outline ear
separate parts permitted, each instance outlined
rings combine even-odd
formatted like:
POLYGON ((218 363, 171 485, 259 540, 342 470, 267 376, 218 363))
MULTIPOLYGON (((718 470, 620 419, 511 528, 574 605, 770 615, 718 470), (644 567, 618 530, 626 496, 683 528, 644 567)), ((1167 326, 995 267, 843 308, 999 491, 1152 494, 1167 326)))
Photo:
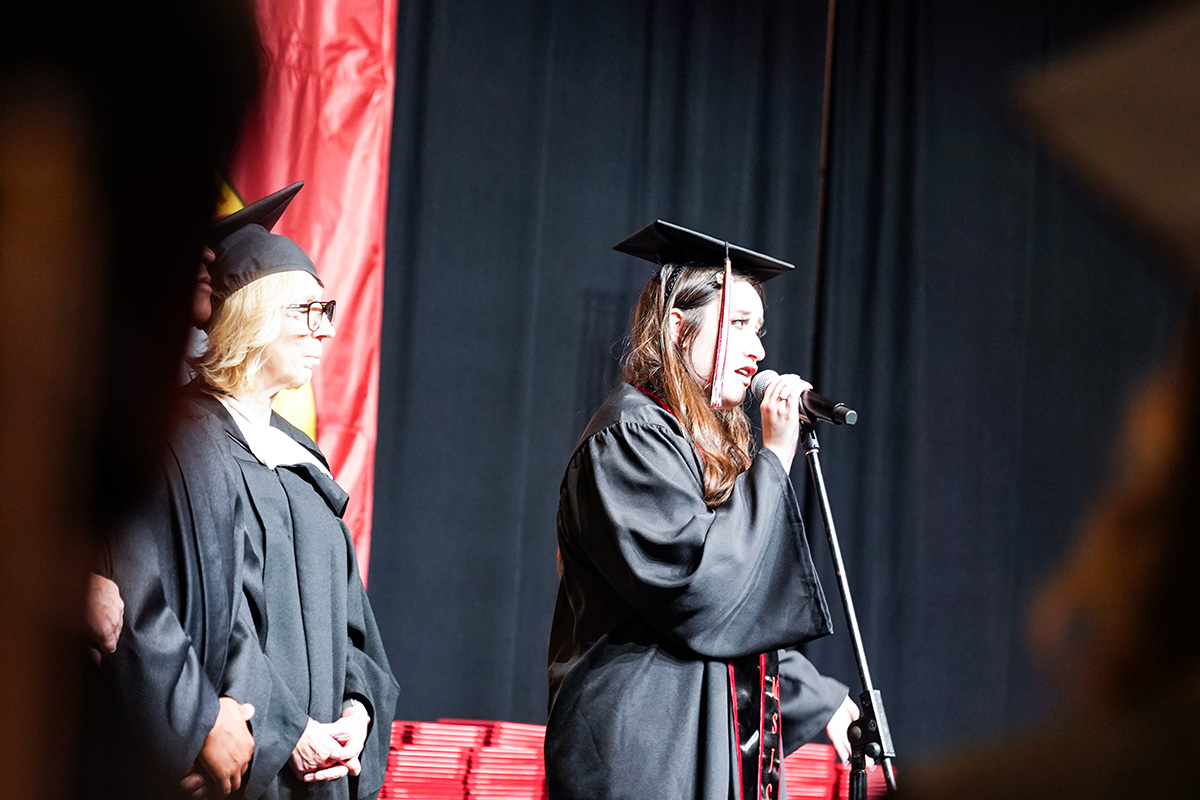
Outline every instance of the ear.
POLYGON ((669 313, 667 321, 671 341, 678 345, 683 318, 682 312, 676 308, 672 308, 669 313))

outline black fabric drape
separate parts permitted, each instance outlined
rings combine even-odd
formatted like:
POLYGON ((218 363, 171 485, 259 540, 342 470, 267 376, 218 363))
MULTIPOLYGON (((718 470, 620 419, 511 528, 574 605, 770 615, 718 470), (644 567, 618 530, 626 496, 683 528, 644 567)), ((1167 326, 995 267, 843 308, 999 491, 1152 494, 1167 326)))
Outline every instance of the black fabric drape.
MULTIPOLYGON (((562 472, 577 437, 613 382, 634 296, 649 274, 648 266, 610 250, 612 244, 657 216, 796 262, 797 272, 768 286, 766 365, 812 376, 822 392, 848 400, 862 415, 857 428, 820 430, 824 466, 876 682, 884 691, 897 743, 909 754, 1016 720, 1050 701, 1023 647, 1022 620, 1032 587, 1062 551, 1086 502, 1098 489, 1124 393, 1169 336, 1176 311, 1169 287, 1128 235, 1042 156, 1007 110, 1002 91, 1015 71, 1129 14, 1133 2, 845 3, 839 10, 827 262, 820 283, 813 263, 825 3, 717 1, 604 2, 414 0, 401 4, 388 230, 375 519, 370 594, 401 690, 399 718, 474 717, 545 721, 545 648, 555 593, 554 518, 562 472)), ((852 656, 837 608, 834 637, 808 649, 816 665, 856 687, 852 656)), ((830 600, 837 601, 816 516, 808 525, 830 600)), ((803 492, 809 479, 799 457, 792 478, 803 492)))
MULTIPOLYGON (((1105 478, 1126 392, 1168 336, 1176 313, 1161 274, 1111 217, 1040 154, 1009 109, 1003 92, 1018 71, 1130 14, 1132 3, 914 3, 840 4, 828 264, 815 381, 826 393, 852 401, 862 416, 855 429, 822 430, 823 458, 874 679, 884 693, 899 745, 911 754, 938 743, 986 733, 1053 704, 1056 696, 1027 654, 1023 622, 1038 581, 1061 555, 1081 515, 1105 478)), ((818 666, 854 677, 851 651, 836 637, 805 650, 818 666)))

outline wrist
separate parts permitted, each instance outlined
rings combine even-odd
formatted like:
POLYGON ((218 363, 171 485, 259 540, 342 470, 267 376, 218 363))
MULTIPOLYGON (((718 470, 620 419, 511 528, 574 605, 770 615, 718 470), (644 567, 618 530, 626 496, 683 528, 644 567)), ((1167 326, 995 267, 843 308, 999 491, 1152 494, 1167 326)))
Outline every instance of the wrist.
POLYGON ((369 710, 365 703, 356 698, 347 698, 344 702, 342 708, 342 716, 344 717, 361 715, 364 719, 369 720, 370 716, 369 710))
POLYGON ((779 446, 774 444, 764 444, 763 449, 770 452, 779 462, 785 473, 790 474, 791 465, 795 454, 793 449, 789 450, 788 448, 779 446))

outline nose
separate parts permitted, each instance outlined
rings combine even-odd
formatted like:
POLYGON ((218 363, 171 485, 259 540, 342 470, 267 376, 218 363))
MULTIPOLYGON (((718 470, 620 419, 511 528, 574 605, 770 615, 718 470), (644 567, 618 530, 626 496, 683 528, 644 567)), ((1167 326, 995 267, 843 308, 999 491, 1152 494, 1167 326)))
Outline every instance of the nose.
POLYGON ((765 356, 765 349, 762 344, 761 339, 757 333, 750 337, 750 341, 747 347, 745 355, 756 362, 761 361, 765 356))
POLYGON ((311 333, 315 338, 320 339, 332 338, 337 334, 333 324, 327 315, 322 314, 320 323, 317 329, 311 333))

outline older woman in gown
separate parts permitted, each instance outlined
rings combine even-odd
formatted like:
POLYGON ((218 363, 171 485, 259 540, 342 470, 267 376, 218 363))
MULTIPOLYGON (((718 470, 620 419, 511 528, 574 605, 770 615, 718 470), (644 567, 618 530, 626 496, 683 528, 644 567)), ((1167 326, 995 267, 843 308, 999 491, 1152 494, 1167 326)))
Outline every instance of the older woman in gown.
POLYGON ((333 300, 322 300, 323 285, 311 260, 295 242, 250 224, 217 244, 211 268, 213 310, 204 351, 191 362, 198 376, 186 390, 196 412, 216 433, 211 443, 232 470, 243 507, 242 588, 267 665, 261 694, 253 698, 255 753, 243 785, 246 797, 374 797, 382 785, 397 690, 358 570, 351 536, 341 518, 349 499, 334 479, 325 458, 313 440, 271 410, 271 401, 278 392, 306 384, 319 364, 325 342, 333 336, 333 300))

